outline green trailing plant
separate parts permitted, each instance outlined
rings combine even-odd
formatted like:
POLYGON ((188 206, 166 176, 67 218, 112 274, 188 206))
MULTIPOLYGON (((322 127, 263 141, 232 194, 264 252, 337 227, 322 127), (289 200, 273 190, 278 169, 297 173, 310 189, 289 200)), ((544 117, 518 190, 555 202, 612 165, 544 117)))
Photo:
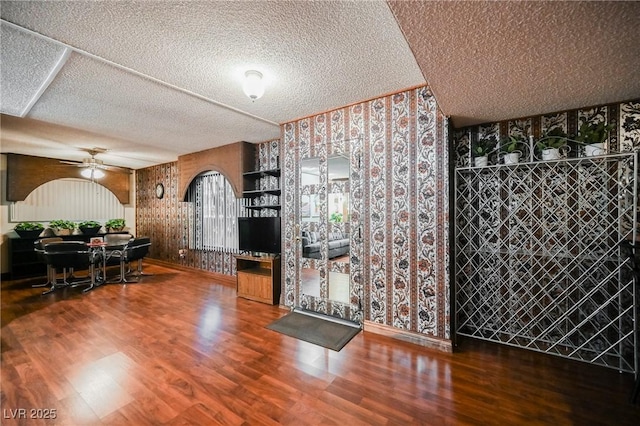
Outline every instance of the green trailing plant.
POLYGON ((125 220, 123 219, 110 219, 105 222, 105 227, 111 229, 121 229, 125 227, 125 220))
POLYGON ((506 137, 501 140, 500 149, 507 153, 512 153, 518 150, 519 146, 525 141, 523 136, 519 135, 516 136, 512 135, 506 137))
POLYGON ((485 137, 480 139, 476 142, 472 143, 471 151, 473 157, 480 157, 485 156, 492 152, 495 148, 497 144, 496 136, 491 136, 489 137, 485 137))
POLYGON ((13 228, 17 231, 34 231, 38 230, 43 231, 44 227, 41 223, 33 222, 20 222, 13 228))
POLYGON ((78 224, 78 228, 99 228, 102 226, 99 222, 88 220, 90 221, 85 221, 81 222, 78 224))
POLYGON ((343 218, 343 214, 338 212, 333 212, 335 213, 332 213, 329 219, 330 222, 335 222, 337 223, 342 222, 343 218))
POLYGON ((54 220, 49 222, 49 227, 55 229, 65 229, 72 230, 76 227, 74 222, 66 220, 54 220))
POLYGON ((539 150, 554 148, 558 149, 566 144, 567 135, 561 128, 557 127, 542 135, 544 136, 536 142, 536 145, 539 150))
POLYGON ((604 121, 598 123, 588 122, 583 123, 580 127, 576 136, 576 140, 586 145, 590 144, 603 143, 606 139, 610 131, 613 130, 613 126, 607 125, 606 125, 604 121))

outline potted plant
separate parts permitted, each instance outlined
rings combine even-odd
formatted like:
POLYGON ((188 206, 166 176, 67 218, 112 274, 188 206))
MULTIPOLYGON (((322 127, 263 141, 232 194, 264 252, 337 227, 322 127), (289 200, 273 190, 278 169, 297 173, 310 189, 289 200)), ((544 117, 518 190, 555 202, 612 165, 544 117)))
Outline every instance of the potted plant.
POLYGON ((488 162, 488 155, 493 151, 497 144, 496 136, 493 136, 480 138, 478 141, 472 143, 471 152, 474 159, 474 165, 477 167, 482 167, 487 166, 488 162))
POLYGON ((561 158, 560 148, 564 147, 568 148, 566 145, 566 140, 567 136, 561 128, 557 127, 544 134, 543 137, 536 142, 536 146, 541 152, 542 156, 542 160, 554 160, 561 158))
POLYGON ((107 230, 107 232, 118 232, 124 229, 125 225, 125 220, 123 219, 111 219, 105 222, 105 227, 107 230))
POLYGON ((37 238, 41 234, 45 227, 41 223, 31 222, 19 222, 14 228, 15 232, 22 238, 37 238))
POLYGON ((518 149, 520 145, 524 143, 524 137, 521 135, 511 135, 502 139, 500 147, 503 158, 504 164, 517 164, 522 153, 522 151, 518 149))
POLYGON ((79 222, 78 227, 84 235, 93 235, 97 234, 100 230, 102 226, 99 222, 90 220, 88 221, 79 222))
POLYGON ((335 212, 330 215, 329 221, 332 222, 338 223, 343 221, 343 214, 338 212, 335 212))
POLYGON ((64 235, 70 235, 75 228, 75 223, 71 221, 65 220, 54 220, 49 223, 49 227, 53 230, 55 234, 59 236, 64 235))
POLYGON ((613 128, 613 126, 606 125, 604 121, 598 123, 590 122, 584 122, 579 128, 576 140, 584 145, 585 153, 586 156, 590 156, 601 155, 606 153, 604 146, 609 133, 613 128))

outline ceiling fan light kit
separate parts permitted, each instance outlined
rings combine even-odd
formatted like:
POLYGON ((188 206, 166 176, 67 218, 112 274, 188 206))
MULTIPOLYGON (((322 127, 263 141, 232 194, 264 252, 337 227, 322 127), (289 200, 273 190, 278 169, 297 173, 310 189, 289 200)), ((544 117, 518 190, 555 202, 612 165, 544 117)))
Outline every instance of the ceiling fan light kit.
POLYGON ((100 179, 104 177, 105 173, 101 170, 94 167, 88 167, 90 168, 85 168, 81 171, 81 175, 86 178, 91 180, 96 179, 100 179))
POLYGON ((248 97, 254 101, 259 98, 263 96, 264 92, 264 85, 262 80, 263 76, 259 71, 253 70, 249 70, 245 72, 245 79, 243 85, 243 91, 248 97))

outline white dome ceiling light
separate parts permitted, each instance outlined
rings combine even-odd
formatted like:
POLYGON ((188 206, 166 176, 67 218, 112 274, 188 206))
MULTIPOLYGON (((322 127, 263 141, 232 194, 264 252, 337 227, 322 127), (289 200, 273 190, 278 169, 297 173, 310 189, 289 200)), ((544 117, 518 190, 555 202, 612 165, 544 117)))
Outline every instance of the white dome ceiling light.
POLYGON ((249 70, 245 72, 245 79, 243 85, 243 90, 246 95, 253 101, 263 96, 264 92, 264 85, 262 80, 263 76, 259 71, 253 70, 249 70))
POLYGON ((90 166, 92 167, 82 169, 81 174, 84 177, 88 179, 94 180, 95 179, 100 179, 104 177, 105 173, 101 170, 95 167, 96 166, 90 166))

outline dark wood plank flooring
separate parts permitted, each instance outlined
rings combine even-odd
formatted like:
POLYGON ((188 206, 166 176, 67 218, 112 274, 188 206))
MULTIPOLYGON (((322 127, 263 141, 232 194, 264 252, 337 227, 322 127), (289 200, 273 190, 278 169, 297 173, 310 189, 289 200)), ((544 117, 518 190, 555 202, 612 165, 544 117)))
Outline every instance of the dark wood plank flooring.
POLYGON ((136 284, 102 286, 85 295, 77 287, 41 297, 42 290, 29 287, 35 280, 3 281, 1 294, 2 334, 1 408, 3 425, 187 425, 240 424, 341 425, 425 424, 508 425, 533 424, 564 425, 640 425, 640 407, 627 402, 634 381, 631 375, 578 362, 474 340, 463 340, 454 354, 445 354, 368 332, 360 333, 338 353, 267 330, 264 325, 285 314, 285 310, 235 297, 235 288, 219 285, 208 274, 179 271, 156 265, 145 265, 145 271, 155 274, 136 284), (34 410, 55 410, 56 419, 34 419, 47 412, 34 410))

